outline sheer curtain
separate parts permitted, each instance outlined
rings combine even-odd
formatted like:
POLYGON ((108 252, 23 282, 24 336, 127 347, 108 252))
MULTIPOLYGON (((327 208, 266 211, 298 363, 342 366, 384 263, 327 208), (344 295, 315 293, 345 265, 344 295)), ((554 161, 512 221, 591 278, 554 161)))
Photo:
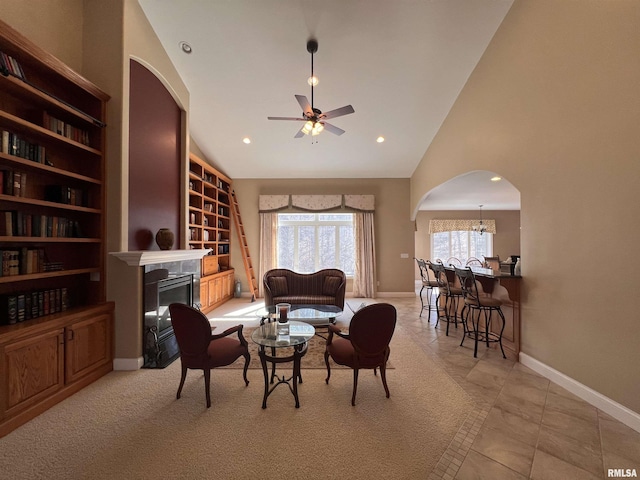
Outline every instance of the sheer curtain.
POLYGON ((376 275, 375 252, 374 217, 373 212, 356 212, 354 215, 354 228, 356 249, 354 278, 353 283, 353 293, 354 297, 374 298, 376 295, 376 275))
POLYGON ((264 297, 262 279, 265 273, 269 270, 276 268, 277 258, 277 241, 278 219, 277 213, 260 213, 260 221, 261 225, 260 232, 260 265, 258 283, 259 293, 259 297, 264 297))

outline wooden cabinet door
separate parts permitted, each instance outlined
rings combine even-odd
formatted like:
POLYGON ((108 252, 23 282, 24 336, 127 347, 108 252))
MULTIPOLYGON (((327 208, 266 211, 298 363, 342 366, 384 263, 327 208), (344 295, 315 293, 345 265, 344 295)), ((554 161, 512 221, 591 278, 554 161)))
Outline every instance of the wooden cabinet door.
POLYGON ((214 278, 209 280, 208 285, 209 285, 208 292, 209 299, 208 306, 210 307, 216 303, 217 303, 218 299, 218 295, 216 286, 217 282, 218 279, 214 278))
POLYGON ((106 314, 99 315, 76 322, 65 329, 66 343, 66 383, 71 383, 98 368, 112 361, 112 341, 111 316, 106 314))
POLYGON ((1 347, 0 373, 2 393, 0 401, 0 413, 2 417, 9 416, 37 403, 64 387, 64 329, 56 329, 29 338, 6 344, 1 347))
POLYGON ((234 293, 234 281, 233 272, 230 272, 224 276, 224 289, 223 287, 225 297, 232 297, 234 293))
POLYGON ((209 297, 209 281, 202 277, 200 279, 200 303, 203 310, 207 308, 210 304, 209 297))
POLYGON ((215 281, 216 303, 222 301, 224 296, 223 283, 223 278, 225 277, 219 277, 215 279, 215 281))

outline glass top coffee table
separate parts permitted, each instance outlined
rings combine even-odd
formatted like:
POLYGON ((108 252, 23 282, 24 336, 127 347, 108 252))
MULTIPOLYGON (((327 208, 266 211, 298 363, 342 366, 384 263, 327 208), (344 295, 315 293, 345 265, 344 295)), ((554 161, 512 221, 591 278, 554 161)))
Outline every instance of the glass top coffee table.
POLYGON ((299 408, 299 400, 297 388, 298 381, 302 383, 300 368, 301 359, 307 352, 307 343, 315 334, 315 328, 307 323, 294 320, 288 321, 289 335, 278 334, 278 320, 268 320, 259 327, 254 330, 251 336, 253 342, 259 345, 258 351, 264 375, 265 385, 262 408, 265 409, 268 397, 279 384, 286 383, 289 387, 295 399, 295 407, 299 408), (293 373, 291 377, 278 377, 275 372, 277 363, 284 363, 293 361, 293 373), (276 348, 293 347, 293 354, 286 356, 276 356, 276 348), (272 369, 270 382, 267 362, 272 363, 272 369), (270 347, 271 355, 266 354, 266 347, 270 347), (270 383, 275 385, 269 387, 270 383), (274 379, 278 382, 274 384, 274 379))
MULTIPOLYGON (((301 304, 292 304, 288 314, 288 320, 300 321, 315 326, 325 326, 335 323, 336 317, 340 315, 343 311, 340 307, 333 305, 301 304)), ((261 317, 261 326, 268 319, 272 320, 279 318, 279 313, 275 305, 270 305, 257 312, 257 316, 261 317)))

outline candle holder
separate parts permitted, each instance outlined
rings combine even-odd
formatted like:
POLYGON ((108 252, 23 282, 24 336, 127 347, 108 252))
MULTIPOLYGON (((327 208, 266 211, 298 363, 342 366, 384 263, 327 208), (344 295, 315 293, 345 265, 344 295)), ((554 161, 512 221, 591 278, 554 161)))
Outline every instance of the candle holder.
POLYGON ((289 335, 289 327, 288 314, 291 308, 291 304, 287 303, 280 303, 276 305, 277 325, 277 333, 279 336, 284 335, 289 335))

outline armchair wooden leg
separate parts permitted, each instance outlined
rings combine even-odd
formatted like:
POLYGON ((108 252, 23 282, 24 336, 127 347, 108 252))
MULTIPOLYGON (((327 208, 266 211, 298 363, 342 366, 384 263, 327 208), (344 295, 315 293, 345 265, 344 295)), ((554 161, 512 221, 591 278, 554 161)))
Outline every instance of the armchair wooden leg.
POLYGON ((386 380, 386 362, 380 366, 381 377, 386 394, 386 397, 389 398, 390 394, 386 380))
POLYGON ((325 351, 324 358, 327 370, 327 376, 325 380, 325 383, 328 384, 329 382, 331 371, 330 373, 329 354, 327 351, 325 351))
POLYGON ((180 399, 183 386, 185 382, 187 371, 187 367, 183 365, 182 364, 182 369, 181 378, 179 386, 176 397, 178 399, 180 399))
POLYGON ((245 361, 245 363, 243 372, 243 376, 246 386, 248 386, 249 382, 249 380, 247 378, 247 373, 250 361, 250 355, 248 352, 244 355, 245 361))
POLYGON ((355 406, 355 401, 357 390, 358 375, 359 371, 357 368, 354 368, 354 381, 352 399, 352 406, 355 406))
POLYGON ((205 368, 204 370, 205 386, 206 402, 207 408, 210 408, 211 404, 210 393, 210 376, 211 372, 209 368, 205 368))

